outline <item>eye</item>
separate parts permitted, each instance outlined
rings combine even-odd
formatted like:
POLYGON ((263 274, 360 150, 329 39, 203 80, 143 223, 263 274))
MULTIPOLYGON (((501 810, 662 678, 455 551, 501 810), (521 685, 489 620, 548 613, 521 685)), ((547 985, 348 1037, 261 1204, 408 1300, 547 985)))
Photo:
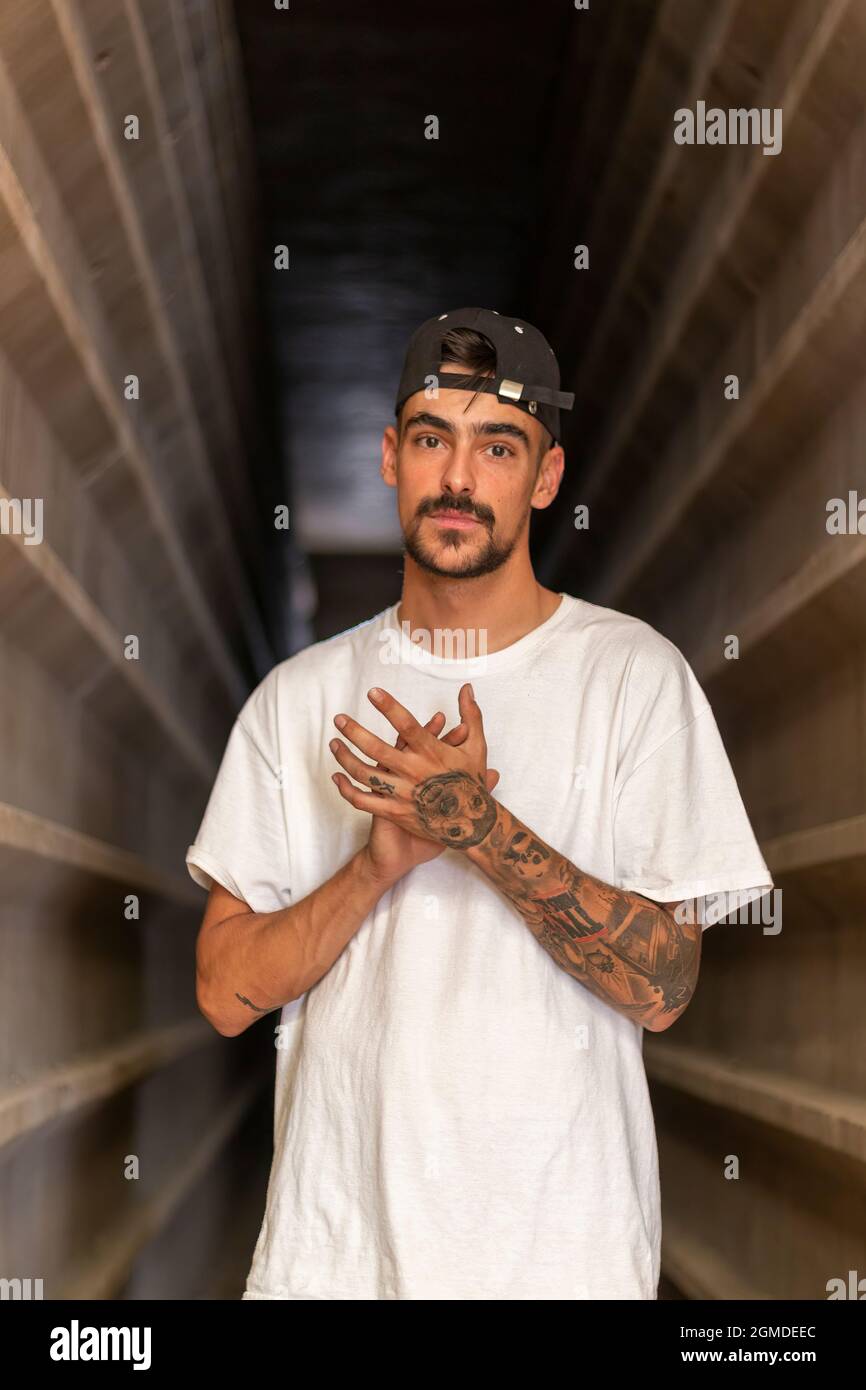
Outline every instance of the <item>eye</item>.
POLYGON ((500 443, 496 443, 489 446, 492 449, 500 449, 505 451, 504 454, 495 455, 497 458, 501 458, 505 456, 513 456, 514 451, 510 447, 500 443))
POLYGON ((415 443, 426 447, 425 441, 432 441, 436 446, 441 442, 437 436, 429 435, 421 435, 416 438, 415 443))

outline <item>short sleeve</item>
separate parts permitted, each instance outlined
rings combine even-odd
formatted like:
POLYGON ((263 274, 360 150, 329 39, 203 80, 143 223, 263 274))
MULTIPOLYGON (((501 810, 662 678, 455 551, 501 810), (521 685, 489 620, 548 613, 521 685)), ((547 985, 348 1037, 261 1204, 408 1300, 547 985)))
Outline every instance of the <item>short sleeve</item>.
POLYGON ((209 891, 214 879, 257 912, 273 911, 288 904, 290 893, 288 851, 279 762, 269 744, 267 718, 261 717, 263 703, 260 686, 234 722, 197 836, 185 855, 188 871, 195 882, 209 891))
MULTIPOLYGON (((751 826, 711 708, 708 704, 638 762, 619 790, 614 813, 615 884, 657 901, 675 901, 712 895, 737 894, 730 907, 735 912, 774 887, 751 826)), ((728 900, 722 897, 705 905, 704 929, 727 914, 720 906, 728 900)))

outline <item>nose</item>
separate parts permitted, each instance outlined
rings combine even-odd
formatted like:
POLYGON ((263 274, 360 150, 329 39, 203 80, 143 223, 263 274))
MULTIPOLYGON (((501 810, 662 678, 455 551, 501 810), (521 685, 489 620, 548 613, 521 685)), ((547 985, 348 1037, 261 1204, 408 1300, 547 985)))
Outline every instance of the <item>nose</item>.
POLYGON ((456 496, 471 497, 475 488, 475 479, 471 445, 467 442, 457 442, 449 452, 447 461, 443 466, 441 481, 443 493, 456 496))

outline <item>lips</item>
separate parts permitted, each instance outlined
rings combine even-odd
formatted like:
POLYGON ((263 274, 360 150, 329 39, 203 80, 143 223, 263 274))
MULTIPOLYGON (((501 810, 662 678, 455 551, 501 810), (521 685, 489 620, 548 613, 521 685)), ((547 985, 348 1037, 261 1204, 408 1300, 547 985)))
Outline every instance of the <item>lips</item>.
POLYGON ((430 514, 434 519, 438 519, 452 524, 461 525, 467 525, 480 524, 477 518, 466 513, 449 511, 441 511, 430 514))

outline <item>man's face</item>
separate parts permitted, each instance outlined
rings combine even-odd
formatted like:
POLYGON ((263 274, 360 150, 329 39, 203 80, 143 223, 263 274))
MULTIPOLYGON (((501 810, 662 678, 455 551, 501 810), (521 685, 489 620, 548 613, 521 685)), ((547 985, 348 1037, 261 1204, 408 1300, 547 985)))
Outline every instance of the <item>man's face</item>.
POLYGON ((565 455, 559 445, 548 451, 539 472, 538 457, 547 432, 536 419, 488 394, 446 389, 447 373, 465 370, 449 363, 441 366, 439 395, 429 399, 422 390, 407 399, 401 413, 402 427, 398 444, 396 427, 388 426, 383 440, 383 480, 398 489, 398 510, 406 551, 425 571, 457 578, 473 578, 492 571, 504 564, 527 529, 531 507, 548 507, 558 489, 565 455))

